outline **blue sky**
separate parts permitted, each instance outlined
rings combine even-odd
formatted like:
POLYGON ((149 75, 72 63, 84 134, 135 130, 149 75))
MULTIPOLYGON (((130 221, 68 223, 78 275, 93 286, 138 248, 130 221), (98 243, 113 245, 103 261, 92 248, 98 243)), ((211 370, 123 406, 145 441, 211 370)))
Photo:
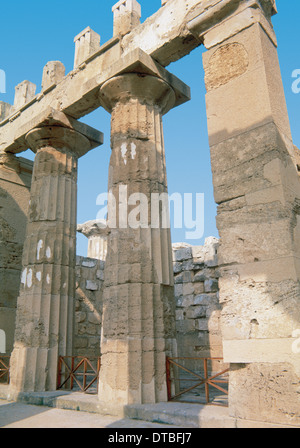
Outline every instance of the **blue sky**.
MULTIPOLYGON (((115 0, 72 0, 44 2, 40 0, 13 1, 1 3, 1 17, 0 69, 6 72, 6 94, 0 94, 0 100, 13 103, 15 85, 26 79, 37 85, 37 92, 40 92, 43 67, 49 60, 60 60, 66 66, 66 74, 72 70, 74 57, 74 36, 88 26, 100 34, 102 44, 112 37, 113 19, 111 8, 116 2, 115 0)), ((192 244, 203 244, 205 236, 219 236, 215 224, 216 206, 214 202, 206 121, 204 76, 202 64, 202 53, 206 49, 198 48, 185 58, 171 65, 167 68, 191 87, 192 97, 191 101, 169 112, 164 118, 164 127, 169 193, 194 193, 204 193, 205 200, 204 231, 203 238, 196 240, 187 240, 192 244)), ((278 15, 273 18, 273 22, 278 41, 278 51, 294 143, 300 148, 300 135, 299 117, 300 94, 292 93, 293 71, 300 68, 299 42, 300 0, 277 0, 278 15)), ((97 196, 107 190, 107 181, 110 152, 110 115, 101 108, 83 119, 83 121, 103 132, 105 137, 104 145, 92 151, 79 161, 78 196, 78 223, 95 218, 100 208, 96 203, 97 196)), ((140 0, 142 7, 142 22, 161 6, 161 0, 140 0)), ((78 234, 77 251, 80 255, 87 255, 87 238, 78 234)), ((185 241, 186 229, 172 229, 172 242, 185 241)), ((33 154, 28 150, 23 156, 33 159, 33 154)))

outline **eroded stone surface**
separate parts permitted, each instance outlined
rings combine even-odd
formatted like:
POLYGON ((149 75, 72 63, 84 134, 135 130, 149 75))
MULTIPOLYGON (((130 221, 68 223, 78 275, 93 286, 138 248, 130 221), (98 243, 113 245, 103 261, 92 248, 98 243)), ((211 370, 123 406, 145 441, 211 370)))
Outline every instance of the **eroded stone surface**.
POLYGON ((296 424, 300 423, 299 402, 296 391, 299 386, 299 356, 292 351, 293 333, 300 325, 299 303, 300 299, 299 278, 299 253, 297 241, 298 235, 300 186, 275 45, 265 31, 257 23, 240 32, 240 22, 235 21, 239 32, 224 42, 220 42, 204 55, 204 65, 206 73, 208 126, 211 154, 215 198, 218 204, 217 224, 220 236, 220 244, 218 252, 220 280, 221 323, 225 361, 231 363, 229 407, 237 418, 254 420, 259 415, 262 421, 296 424), (289 405, 283 405, 282 394, 285 387, 289 405), (227 71, 222 63, 226 61, 233 70, 227 71), (284 363, 290 363, 284 373, 284 363), (225 52, 224 59, 218 57, 225 52))
POLYGON ((73 334, 75 278, 77 165, 79 154, 92 148, 90 140, 72 129, 58 126, 45 126, 32 130, 27 136, 28 145, 36 152, 30 195, 30 204, 28 212, 28 222, 22 260, 21 288, 17 304, 17 311, 14 347, 11 359, 11 387, 14 392, 56 390, 57 356, 72 355, 73 346, 73 334))
MULTIPOLYGON (((76 37, 74 72, 64 77, 57 66, 44 75, 42 94, 35 95, 35 86, 26 81, 17 86, 14 107, 1 103, 1 129, 0 146, 2 162, 18 175, 18 163, 4 152, 21 152, 28 148, 26 137, 34 128, 59 124, 47 149, 37 148, 27 235, 23 256, 19 318, 16 335, 22 343, 18 365, 14 354, 12 384, 19 389, 43 388, 47 372, 52 369, 48 384, 54 387, 54 369, 58 346, 64 347, 66 334, 71 329, 66 319, 58 332, 56 307, 63 296, 65 311, 69 306, 67 296, 72 289, 75 232, 74 209, 76 157, 55 144, 68 136, 72 148, 77 141, 70 130, 77 119, 103 105, 112 114, 112 152, 109 189, 117 193, 125 185, 130 193, 167 192, 161 121, 161 115, 188 98, 188 90, 163 67, 187 54, 203 42, 208 51, 203 55, 207 92, 206 99, 215 197, 218 204, 217 223, 221 241, 211 245, 208 251, 183 245, 174 253, 175 295, 178 299, 177 317, 188 333, 195 329, 201 333, 206 347, 208 330, 215 331, 221 323, 225 361, 231 363, 230 411, 238 419, 255 419, 286 424, 299 424, 299 405, 297 399, 300 367, 294 340, 300 325, 299 308, 299 254, 300 250, 299 155, 293 145, 277 56, 276 43, 270 17, 277 11, 274 0, 243 2, 232 0, 163 0, 161 10, 141 24, 139 4, 133 0, 124 0, 115 5, 114 38, 100 48, 100 36, 88 28, 76 37), (220 285, 221 321, 219 306, 216 301, 218 276, 220 285), (58 200, 58 191, 63 191, 65 202, 58 200), (56 110, 49 121, 48 109, 56 110), (210 308, 212 320, 206 320, 210 308), (287 354, 290 342, 292 354, 287 354)), ((160 229, 123 229, 110 232, 106 274, 97 269, 96 279, 85 278, 84 289, 91 294, 99 292, 97 280, 105 279, 102 346, 103 370, 101 389, 102 399, 114 403, 154 402, 166 398, 164 363, 166 353, 174 353, 173 273, 169 233, 160 229)), ((14 244, 15 230, 8 219, 1 217, 1 238, 7 242, 1 246, 1 257, 9 267, 15 267, 20 261, 18 247, 14 244)), ((96 320, 81 308, 76 316, 79 324, 96 320)), ((83 129, 81 124, 74 131, 84 147, 83 129)), ((209 342, 212 347, 217 346, 218 339, 209 342)))
POLYGON ((106 220, 92 220, 82 224, 77 225, 77 231, 85 235, 88 239, 88 251, 87 256, 91 258, 95 258, 101 260, 105 260, 107 253, 107 236, 108 232, 106 220))

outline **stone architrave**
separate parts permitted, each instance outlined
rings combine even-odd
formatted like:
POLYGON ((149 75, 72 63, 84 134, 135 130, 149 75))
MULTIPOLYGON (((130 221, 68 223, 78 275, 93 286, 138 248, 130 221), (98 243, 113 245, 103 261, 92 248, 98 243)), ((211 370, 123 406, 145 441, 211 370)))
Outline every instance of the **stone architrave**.
POLYGON ((170 84, 161 77, 141 73, 125 73, 108 80, 102 87, 100 93, 101 102, 111 114, 111 145, 112 151, 109 170, 108 225, 109 231, 107 256, 105 270, 101 348, 101 370, 99 388, 99 398, 103 406, 112 412, 126 404, 141 403, 153 403, 167 400, 166 375, 166 355, 176 355, 175 310, 170 229, 162 227, 162 213, 169 213, 168 207, 161 211, 154 211, 151 194, 167 194, 167 183, 162 122, 162 115, 176 105, 176 97, 172 84, 172 76, 168 77, 170 84), (153 226, 153 218, 157 215, 153 226))
POLYGON ((198 38, 203 38, 208 51, 203 56, 205 73, 207 114, 215 199, 218 204, 217 224, 220 236, 220 245, 218 253, 220 266, 220 301, 222 305, 222 325, 224 361, 231 363, 229 407, 231 415, 237 418, 284 424, 300 424, 299 386, 300 382, 300 356, 293 348, 295 334, 300 327, 300 243, 300 181, 296 167, 292 140, 277 54, 275 37, 270 18, 271 9, 263 10, 257 2, 253 2, 254 9, 245 7, 198 38))
POLYGON ((85 133, 80 132, 83 128, 81 123, 76 126, 76 121, 72 120, 74 127, 65 127, 64 122, 69 120, 62 114, 63 121, 48 120, 50 124, 36 128, 27 134, 26 140, 29 147, 36 153, 33 171, 27 229, 23 253, 20 294, 18 299, 14 347, 11 359, 11 378, 10 385, 12 393, 56 390, 58 356, 72 355, 72 345, 75 287, 76 231, 77 189, 77 170, 78 158, 101 143, 101 134, 84 124, 85 133), (98 133, 98 144, 95 143, 95 138, 98 133))

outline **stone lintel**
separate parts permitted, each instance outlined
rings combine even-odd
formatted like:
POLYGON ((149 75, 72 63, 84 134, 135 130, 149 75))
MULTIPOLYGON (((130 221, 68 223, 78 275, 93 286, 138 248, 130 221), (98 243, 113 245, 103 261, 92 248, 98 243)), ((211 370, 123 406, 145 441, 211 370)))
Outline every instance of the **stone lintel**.
MULTIPOLYGON (((180 0, 168 0, 158 11, 120 40, 117 36, 104 44, 94 53, 90 54, 81 66, 69 74, 57 85, 50 90, 44 91, 22 106, 8 119, 6 114, 4 121, 0 125, 0 150, 19 153, 27 149, 23 138, 30 129, 26 129, 25 135, 21 136, 19 131, 23 124, 30 121, 31 117, 36 116, 44 105, 50 105, 78 119, 99 107, 97 93, 98 88, 113 75, 110 70, 115 66, 115 61, 119 61, 121 55, 132 53, 132 49, 140 49, 164 67, 186 55, 203 42, 189 28, 194 28, 191 22, 198 17, 206 24, 204 28, 208 31, 210 27, 217 31, 216 24, 225 20, 223 13, 218 16, 218 20, 212 21, 213 11, 222 8, 226 11, 225 5, 234 5, 235 0, 189 0, 188 5, 180 0), (98 73, 101 66, 101 74, 95 80, 94 73, 98 73), (177 20, 174 20, 175 10, 177 20), (155 25, 160 24, 159 28, 155 25)), ((276 12, 274 0, 257 0, 257 6, 262 5, 266 14, 265 21, 269 23, 266 13, 269 9, 268 17, 276 12)), ((246 5, 245 1, 239 0, 236 4, 246 5)))
POLYGON ((18 129, 14 141, 14 145, 9 152, 17 153, 19 147, 27 147, 25 136, 33 129, 48 126, 59 126, 71 129, 85 136, 90 142, 91 146, 91 150, 103 144, 103 133, 61 112, 50 107, 47 107, 44 111, 33 118, 18 129), (17 150, 14 150, 15 146, 17 150))
MULTIPOLYGON (((142 75, 150 75, 161 79, 164 81, 174 90, 176 98, 174 108, 190 100, 191 98, 190 88, 178 78, 163 67, 150 56, 139 48, 137 48, 123 57, 111 67, 108 73, 107 80, 123 74, 132 73, 136 73, 142 75)), ((92 81, 100 87, 104 84, 98 76, 92 81)), ((106 105, 102 104, 105 109, 106 105)))
POLYGON ((274 0, 267 0, 263 2, 258 0, 251 0, 247 2, 243 0, 226 0, 217 4, 206 12, 197 15, 193 12, 193 17, 188 20, 187 27, 197 39, 204 43, 205 47, 208 49, 222 42, 255 23, 259 23, 276 46, 277 44, 276 36, 271 21, 271 16, 277 13, 274 0))

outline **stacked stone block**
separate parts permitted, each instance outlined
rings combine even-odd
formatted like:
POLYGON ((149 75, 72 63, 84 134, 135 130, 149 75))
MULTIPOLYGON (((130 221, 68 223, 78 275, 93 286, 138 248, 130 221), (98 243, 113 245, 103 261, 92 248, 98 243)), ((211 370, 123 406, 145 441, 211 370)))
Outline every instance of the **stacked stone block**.
MULTIPOLYGON (((222 357, 222 341, 220 325, 220 320, 221 308, 219 303, 218 280, 219 275, 217 251, 218 247, 218 238, 210 237, 205 240, 204 246, 194 246, 184 243, 173 244, 173 263, 175 283, 176 320, 178 351, 178 357, 222 357)), ((220 364, 216 362, 215 369, 220 364)))
POLYGON ((76 256, 76 280, 75 313, 75 319, 74 356, 96 357, 100 356, 100 339, 101 327, 102 305, 102 288, 104 276, 104 271, 105 261, 76 256))

